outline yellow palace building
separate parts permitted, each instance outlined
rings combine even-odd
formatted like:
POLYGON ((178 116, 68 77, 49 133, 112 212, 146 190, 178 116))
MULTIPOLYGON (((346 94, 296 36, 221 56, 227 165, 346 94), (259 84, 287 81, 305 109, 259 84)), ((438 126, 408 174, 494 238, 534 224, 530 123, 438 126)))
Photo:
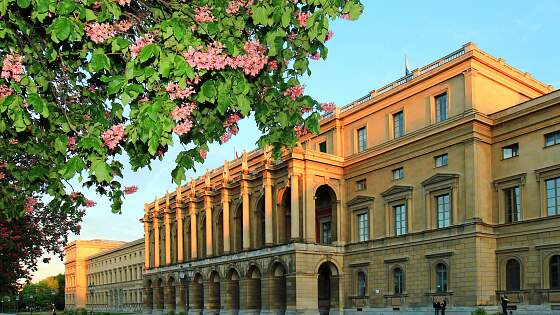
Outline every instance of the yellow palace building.
POLYGON ((216 169, 144 207, 144 313, 235 314, 316 314, 320 313, 433 314, 432 302, 445 300, 452 314, 468 314, 479 306, 495 311, 501 296, 507 295, 518 314, 556 314, 560 306, 560 92, 479 49, 472 43, 385 86, 324 117, 319 135, 309 134, 300 138, 300 144, 275 161, 268 150, 255 150, 216 169))

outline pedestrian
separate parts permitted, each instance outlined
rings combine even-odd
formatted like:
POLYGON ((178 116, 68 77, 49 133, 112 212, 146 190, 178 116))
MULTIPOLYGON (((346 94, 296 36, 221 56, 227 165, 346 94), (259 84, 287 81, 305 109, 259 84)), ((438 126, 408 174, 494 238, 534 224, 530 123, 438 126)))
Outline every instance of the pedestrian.
POLYGON ((503 315, 507 315, 507 309, 509 301, 507 295, 503 295, 501 298, 501 302, 502 310, 503 315))
POLYGON ((57 315, 55 306, 54 305, 53 303, 52 311, 52 315, 57 315))
POLYGON ((433 307, 435 311, 435 315, 439 315, 439 310, 440 306, 439 301, 434 300, 433 303, 433 307))
POLYGON ((445 315, 445 309, 447 304, 447 300, 445 298, 441 303, 441 315, 445 315))

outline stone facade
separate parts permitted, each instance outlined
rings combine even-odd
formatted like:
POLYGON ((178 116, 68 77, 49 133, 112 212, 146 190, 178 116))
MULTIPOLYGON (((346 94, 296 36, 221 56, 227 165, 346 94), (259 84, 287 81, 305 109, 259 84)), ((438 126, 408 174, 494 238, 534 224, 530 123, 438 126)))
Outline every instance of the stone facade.
POLYGON ((409 313, 414 314, 432 313, 432 301, 445 299, 452 314, 470 314, 478 305, 494 311, 500 297, 506 293, 518 311, 551 314, 560 304, 560 144, 560 93, 468 43, 454 52, 323 117, 320 134, 301 136, 299 145, 275 160, 268 149, 251 151, 181 188, 145 206, 144 225, 145 241, 144 312, 158 314, 169 312, 242 314, 273 313, 351 313, 365 311, 375 314, 409 313))
POLYGON ((66 260, 65 267, 66 280, 72 280, 73 286, 66 285, 66 309, 84 308, 90 310, 109 312, 142 312, 143 284, 142 279, 144 255, 144 239, 139 239, 128 243, 96 240, 90 241, 75 241, 66 246, 65 251, 66 260), (74 276, 73 265, 71 258, 75 251, 83 253, 80 260, 81 269, 78 277, 74 276), (72 292, 74 286, 79 289, 78 299, 73 302, 72 292), (103 244, 94 250, 88 250, 95 244, 103 244))

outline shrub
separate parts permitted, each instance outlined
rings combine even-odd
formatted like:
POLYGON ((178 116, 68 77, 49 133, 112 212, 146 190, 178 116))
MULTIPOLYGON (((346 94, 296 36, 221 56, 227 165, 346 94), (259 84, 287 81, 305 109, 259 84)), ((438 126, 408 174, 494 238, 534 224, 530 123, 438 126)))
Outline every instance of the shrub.
POLYGON ((472 315, 488 315, 487 311, 482 308, 478 307, 480 308, 477 308, 474 312, 473 310, 472 315))

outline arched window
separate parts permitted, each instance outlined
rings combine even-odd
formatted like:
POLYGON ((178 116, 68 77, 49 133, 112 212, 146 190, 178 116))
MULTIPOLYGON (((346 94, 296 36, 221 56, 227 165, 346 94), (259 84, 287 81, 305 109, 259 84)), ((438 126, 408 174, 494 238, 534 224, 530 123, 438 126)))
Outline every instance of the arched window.
POLYGON ((555 255, 551 257, 550 262, 550 289, 560 289, 560 255, 555 255))
POLYGON ((357 276, 357 292, 359 297, 365 297, 366 295, 367 288, 366 281, 366 276, 364 272, 360 271, 357 276))
POLYGON ((448 275, 447 266, 443 263, 438 263, 436 266, 436 292, 440 293, 443 292, 447 292, 448 290, 448 275))
POLYGON ((520 276, 521 270, 519 262, 515 259, 511 259, 507 261, 506 266, 506 290, 509 291, 517 291, 521 289, 521 285, 520 276))
POLYGON ((404 280, 402 268, 396 267, 393 272, 394 288, 394 293, 395 295, 399 295, 403 293, 404 291, 404 280))

